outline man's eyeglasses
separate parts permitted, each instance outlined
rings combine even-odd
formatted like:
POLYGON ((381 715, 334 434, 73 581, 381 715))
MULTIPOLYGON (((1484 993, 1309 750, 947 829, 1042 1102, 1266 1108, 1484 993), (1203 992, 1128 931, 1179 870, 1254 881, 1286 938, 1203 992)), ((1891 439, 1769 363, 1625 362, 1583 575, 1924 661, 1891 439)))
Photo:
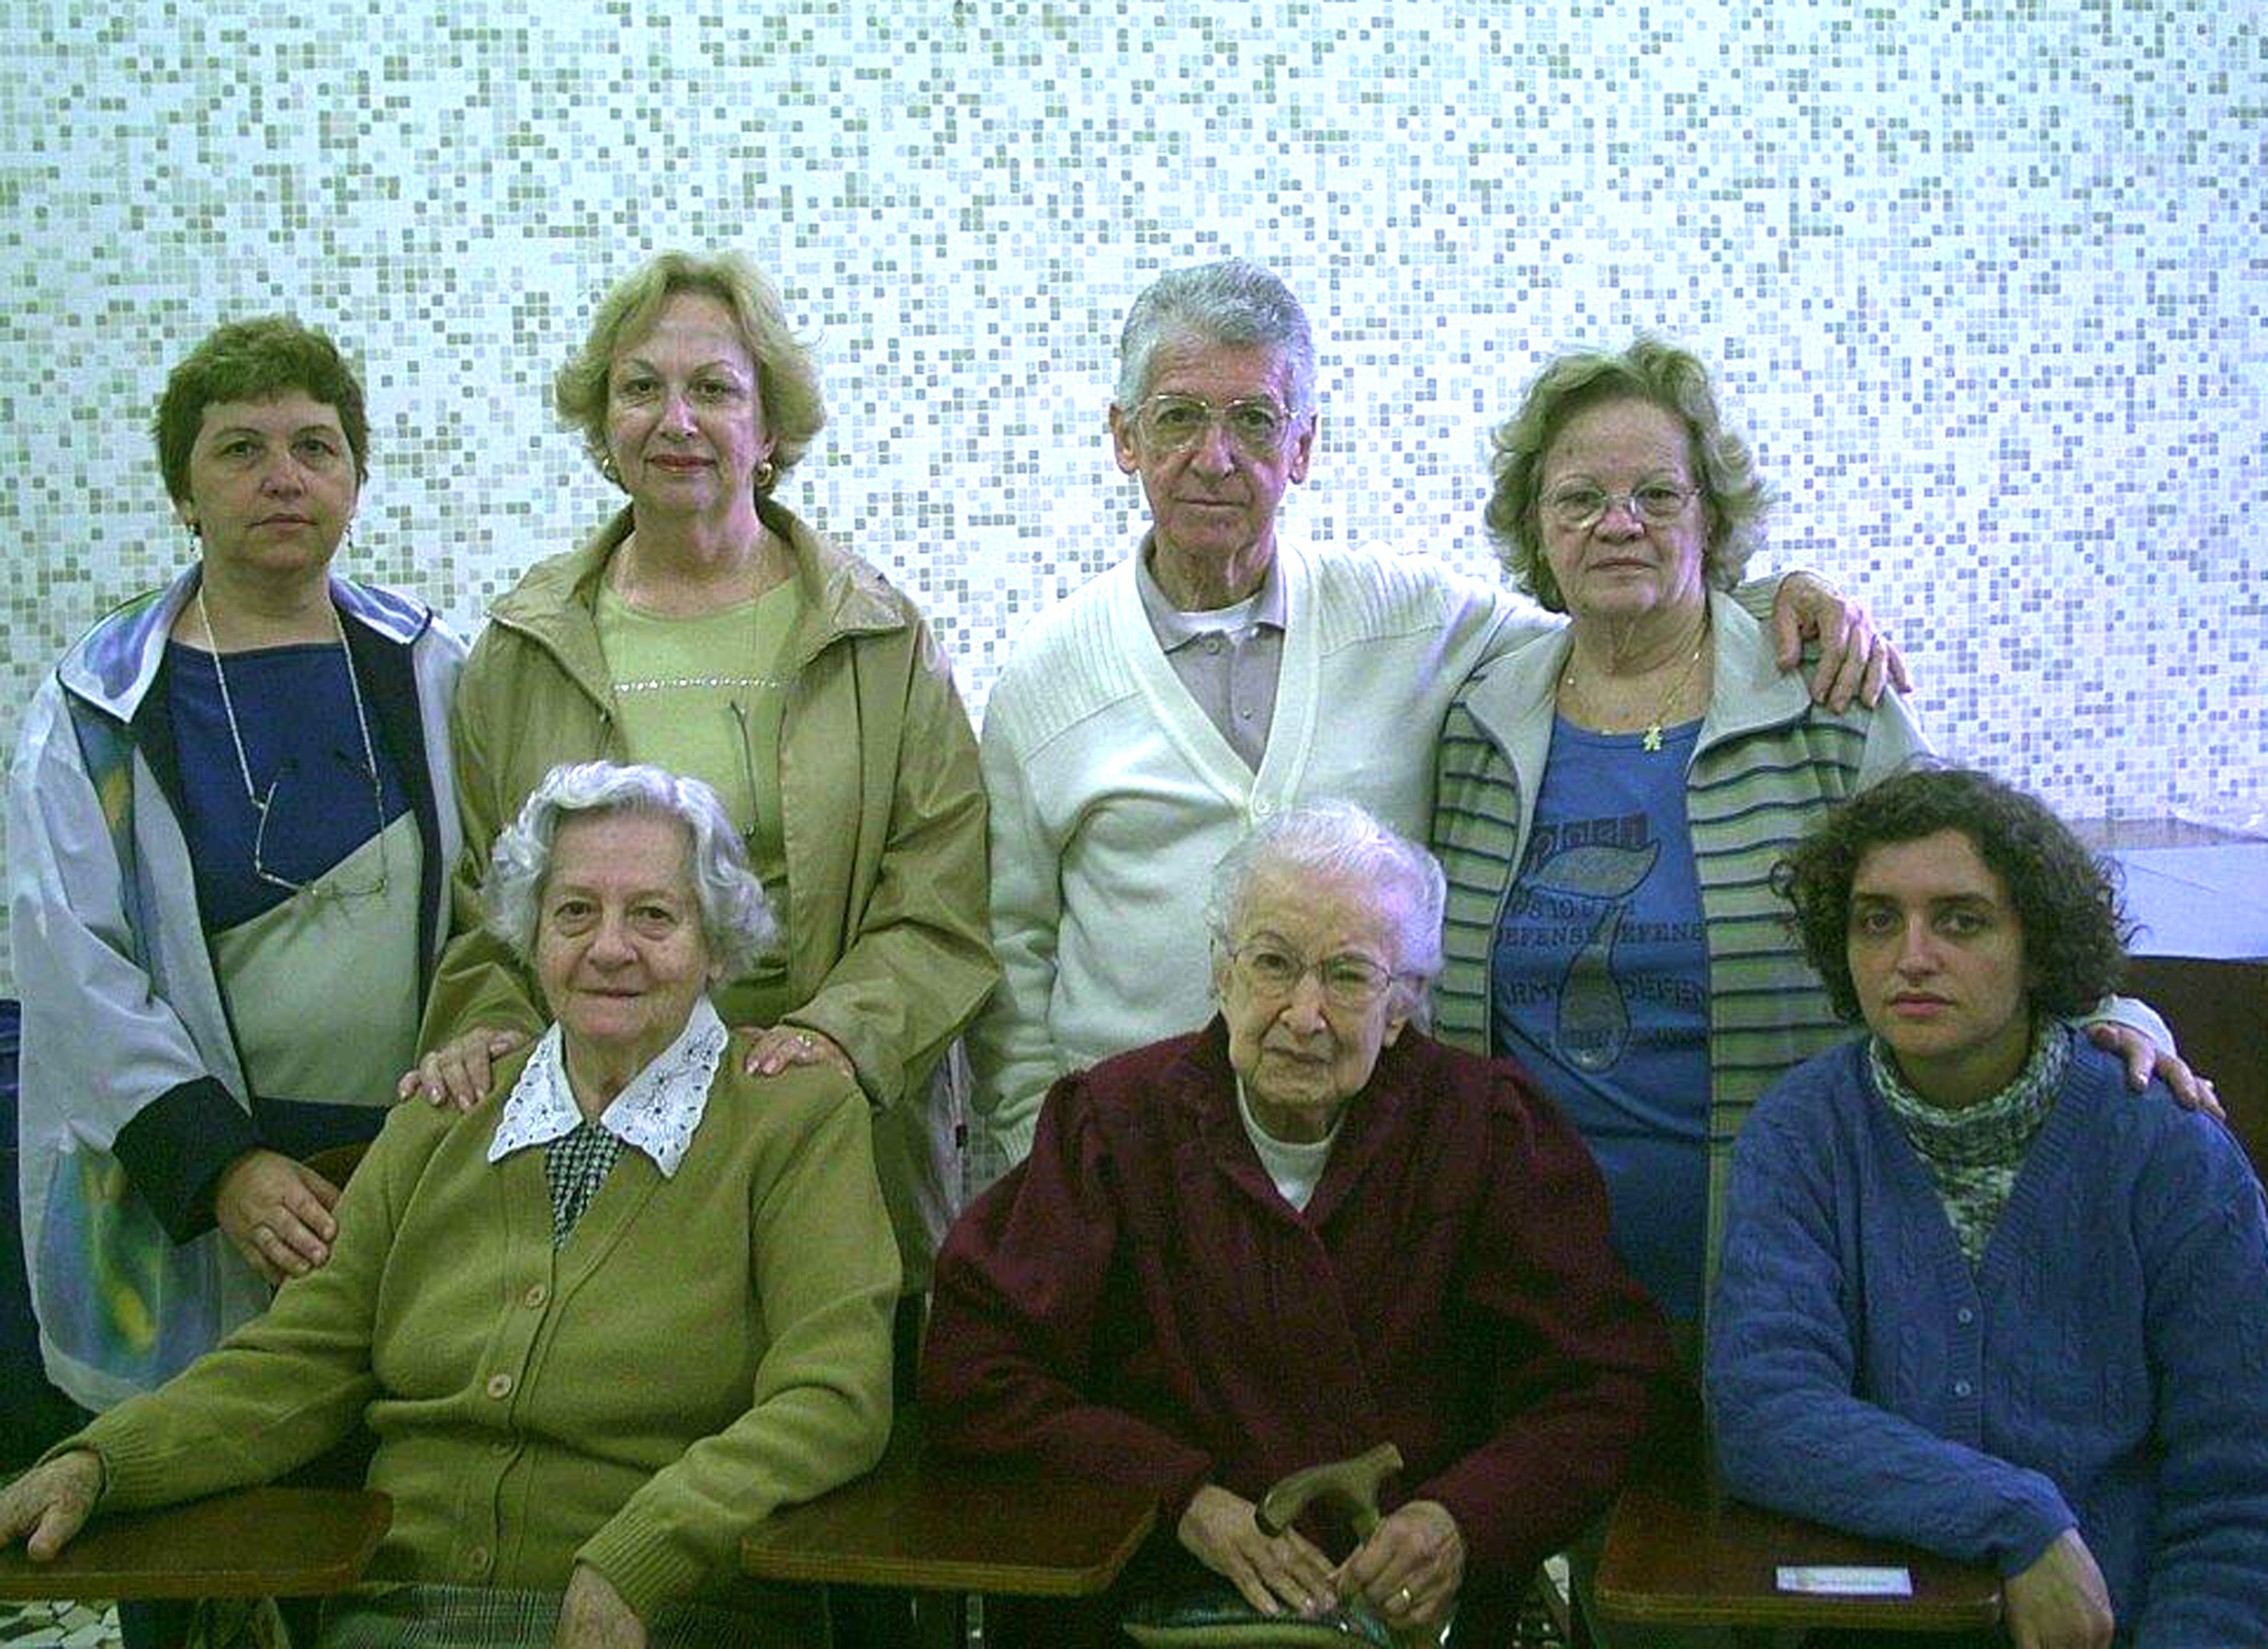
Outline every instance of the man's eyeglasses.
POLYGON ((1199 446, 1213 427, 1219 427, 1233 446, 1248 457, 1266 459, 1279 454, 1292 426, 1290 414, 1271 401, 1261 399, 1237 400, 1218 407, 1200 398, 1161 393, 1145 399, 1137 411, 1136 424, 1146 442, 1161 451, 1179 452, 1199 446))
POLYGON ((1651 525, 1665 525, 1680 518, 1698 491, 1666 481, 1650 481, 1619 495, 1588 483, 1567 483, 1549 492, 1543 504, 1551 520, 1562 528, 1577 531, 1594 528, 1612 508, 1622 507, 1651 525))
POLYGON ((1230 952, 1233 969, 1245 988, 1255 997, 1270 1000, 1289 997, 1310 972, 1315 973, 1326 998, 1335 1005, 1355 1011, 1373 1006, 1392 985, 1394 972, 1369 958, 1348 952, 1310 963, 1271 940, 1255 940, 1230 952))

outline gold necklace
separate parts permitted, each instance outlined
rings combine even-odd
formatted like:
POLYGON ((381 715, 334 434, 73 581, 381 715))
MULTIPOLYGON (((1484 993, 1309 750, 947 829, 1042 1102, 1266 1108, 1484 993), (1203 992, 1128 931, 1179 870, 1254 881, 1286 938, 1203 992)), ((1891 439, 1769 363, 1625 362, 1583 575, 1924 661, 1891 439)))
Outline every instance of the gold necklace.
MULTIPOLYGON (((1683 670, 1657 706, 1653 717, 1644 728, 1642 747, 1647 753, 1659 752, 1663 743, 1663 724, 1671 708, 1689 682, 1706 646, 1708 629, 1705 622, 1694 649, 1683 670)), ((1562 681, 1562 693, 1572 693, 1575 686, 1575 664, 1574 652, 1571 648, 1570 662, 1562 681)))

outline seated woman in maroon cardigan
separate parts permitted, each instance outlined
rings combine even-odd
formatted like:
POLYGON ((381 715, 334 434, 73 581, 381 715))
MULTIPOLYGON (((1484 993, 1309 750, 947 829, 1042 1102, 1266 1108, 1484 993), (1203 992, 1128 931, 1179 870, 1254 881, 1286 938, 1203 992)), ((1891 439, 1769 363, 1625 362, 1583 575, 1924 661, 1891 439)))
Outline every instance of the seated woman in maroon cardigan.
POLYGON ((1466 1595, 1459 1631, 1474 1632, 1481 1598, 1514 1594, 1540 1561, 1600 1512, 1651 1428, 1684 1412, 1661 1319, 1609 1254, 1602 1183, 1583 1144, 1516 1067, 1445 1049, 1416 1028, 1439 957, 1443 880, 1435 861, 1350 804, 1335 802, 1268 819, 1221 864, 1210 903, 1218 1017, 1204 1031, 1127 1054, 1057 1083, 1045 1102, 1031 1157, 967 1211, 941 1254, 923 1383, 924 1413, 941 1443, 1157 1490, 1163 1535, 1091 1620, 1048 1621, 1042 1642, 1107 1641, 1124 1594, 1224 1576, 1254 1609, 1273 1616, 1362 1604, 1397 1632, 1439 1624, 1466 1595), (1407 1464, 1381 1500, 1388 1514, 1366 1541, 1309 1524, 1271 1539, 1255 1522, 1255 1501, 1284 1474, 1392 1441, 1407 1464))

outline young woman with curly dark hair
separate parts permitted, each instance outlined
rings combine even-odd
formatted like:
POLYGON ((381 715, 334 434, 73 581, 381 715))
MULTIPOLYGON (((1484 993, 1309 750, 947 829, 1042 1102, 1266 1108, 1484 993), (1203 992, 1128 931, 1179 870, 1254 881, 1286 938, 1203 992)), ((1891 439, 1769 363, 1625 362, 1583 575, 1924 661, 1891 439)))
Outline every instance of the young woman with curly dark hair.
POLYGON ((2073 1024, 2117 979, 2126 932, 2110 876, 2044 805, 1980 772, 1940 770, 1901 774, 1825 815, 1775 875, 1809 957, 1839 1011, 1871 1034, 1800 1066, 1761 1101, 1738 1140, 1707 1365, 1722 1472, 1737 1495, 1822 1521, 1998 1566, 2014 1642, 2063 1644, 2247 1642, 2268 1612, 2268 1215, 2243 1151, 2214 1118, 2127 1095, 2116 1064, 2073 1024))

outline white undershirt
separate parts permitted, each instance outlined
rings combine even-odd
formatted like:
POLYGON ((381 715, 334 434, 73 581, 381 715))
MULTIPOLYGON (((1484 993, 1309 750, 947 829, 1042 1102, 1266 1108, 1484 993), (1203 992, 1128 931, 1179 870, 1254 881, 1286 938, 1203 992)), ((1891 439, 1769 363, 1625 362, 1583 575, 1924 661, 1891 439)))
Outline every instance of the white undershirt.
POLYGON ((1303 1212, 1321 1177, 1339 1129, 1337 1124, 1324 1138, 1312 1144, 1289 1142, 1275 1138, 1260 1126, 1250 1108, 1240 1079, 1237 1083, 1237 1105, 1239 1116, 1266 1171, 1282 1197, 1294 1209, 1303 1212))

